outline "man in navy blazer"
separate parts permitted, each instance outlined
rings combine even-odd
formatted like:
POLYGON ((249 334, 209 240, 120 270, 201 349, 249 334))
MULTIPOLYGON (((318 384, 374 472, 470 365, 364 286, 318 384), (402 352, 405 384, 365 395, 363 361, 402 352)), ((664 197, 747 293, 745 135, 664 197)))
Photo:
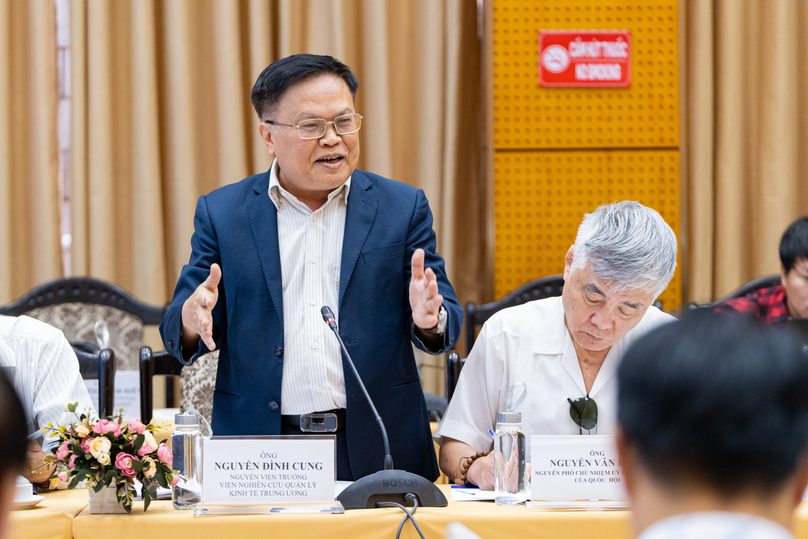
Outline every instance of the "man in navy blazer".
POLYGON ((423 191, 355 168, 359 157, 358 133, 363 118, 354 110, 357 81, 347 66, 328 56, 296 55, 273 62, 258 78, 251 97, 260 120, 260 133, 274 162, 270 170, 216 190, 197 201, 191 259, 182 270, 171 304, 160 327, 166 349, 185 364, 212 349, 220 348, 212 421, 215 435, 266 435, 335 432, 337 439, 337 478, 355 480, 383 468, 384 452, 380 430, 352 372, 319 312, 327 304, 337 313, 340 333, 386 426, 395 467, 435 480, 438 473, 426 408, 411 344, 434 355, 453 347, 461 329, 463 313, 437 252, 431 213, 423 191))

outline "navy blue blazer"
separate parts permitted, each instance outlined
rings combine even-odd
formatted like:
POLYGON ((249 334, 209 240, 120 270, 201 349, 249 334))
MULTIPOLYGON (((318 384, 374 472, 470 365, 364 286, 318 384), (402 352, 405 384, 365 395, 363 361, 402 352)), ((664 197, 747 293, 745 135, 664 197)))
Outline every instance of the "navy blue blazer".
MULTIPOLYGON (((443 260, 437 253, 430 209, 423 190, 355 169, 348 198, 339 287, 339 321, 341 335, 388 430, 395 467, 435 480, 439 476, 425 403, 411 344, 431 353, 441 353, 454 346, 462 326, 463 311, 446 276, 443 260), (428 351, 414 334, 408 294, 412 254, 418 248, 425 249, 425 265, 435 272, 448 317, 442 348, 428 351)), ((279 435, 282 372, 284 357, 283 300, 276 209, 268 195, 269 171, 216 190, 198 200, 196 209, 190 261, 182 270, 171 304, 159 328, 167 351, 181 359, 181 311, 183 303, 207 277, 212 263, 220 264, 222 271, 218 301, 213 312, 213 338, 220 352, 211 424, 216 435, 279 435)), ((342 357, 347 399, 346 432, 350 464, 355 479, 383 469, 383 442, 377 424, 348 364, 342 357)), ((209 351, 200 339, 198 355, 209 351)))

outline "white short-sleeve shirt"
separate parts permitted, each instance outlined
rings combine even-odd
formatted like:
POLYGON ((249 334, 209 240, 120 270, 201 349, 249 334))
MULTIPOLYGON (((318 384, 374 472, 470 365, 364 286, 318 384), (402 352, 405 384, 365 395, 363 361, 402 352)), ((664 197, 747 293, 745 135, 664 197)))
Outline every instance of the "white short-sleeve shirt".
MULTIPOLYGON (((526 456, 530 461, 529 437, 536 434, 580 434, 580 428, 570 419, 568 398, 573 400, 586 396, 585 385, 573 343, 565 324, 561 297, 553 297, 503 309, 486 322, 463 368, 454 394, 434 438, 438 443, 444 436, 467 443, 480 452, 492 448, 492 438, 488 431, 496 426, 497 413, 505 411, 509 387, 516 382, 525 382, 527 397, 516 410, 522 414, 522 425, 527 439, 526 456)), ((620 359, 632 343, 655 327, 675 319, 652 305, 637 326, 611 347, 600 369, 589 394, 598 405, 597 434, 614 434, 616 427, 616 408, 617 386, 615 374, 620 359)))

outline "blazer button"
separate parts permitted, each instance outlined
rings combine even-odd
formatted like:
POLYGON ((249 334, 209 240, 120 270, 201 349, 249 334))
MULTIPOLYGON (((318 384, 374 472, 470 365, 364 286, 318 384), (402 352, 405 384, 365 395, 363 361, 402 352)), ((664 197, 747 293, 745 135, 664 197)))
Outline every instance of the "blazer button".
POLYGON ((273 411, 274 411, 278 410, 279 406, 277 402, 275 401, 270 401, 269 404, 269 408, 273 411))
POLYGON ((282 347, 278 346, 276 346, 274 351, 276 356, 279 357, 281 357, 283 353, 283 351, 282 347))
POLYGON ((173 348, 174 346, 174 342, 170 340, 168 342, 168 346, 169 348, 173 348))

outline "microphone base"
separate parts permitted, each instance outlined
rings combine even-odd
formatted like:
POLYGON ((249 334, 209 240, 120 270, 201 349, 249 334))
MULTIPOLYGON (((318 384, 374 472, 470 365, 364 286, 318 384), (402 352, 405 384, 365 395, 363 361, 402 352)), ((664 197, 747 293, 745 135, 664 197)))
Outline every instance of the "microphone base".
POLYGON ((355 509, 376 508, 378 502, 396 502, 406 506, 405 495, 412 492, 418 499, 418 505, 422 507, 444 507, 448 505, 447 499, 436 485, 424 478, 415 474, 401 470, 382 470, 359 479, 342 491, 337 498, 345 509, 355 509))

